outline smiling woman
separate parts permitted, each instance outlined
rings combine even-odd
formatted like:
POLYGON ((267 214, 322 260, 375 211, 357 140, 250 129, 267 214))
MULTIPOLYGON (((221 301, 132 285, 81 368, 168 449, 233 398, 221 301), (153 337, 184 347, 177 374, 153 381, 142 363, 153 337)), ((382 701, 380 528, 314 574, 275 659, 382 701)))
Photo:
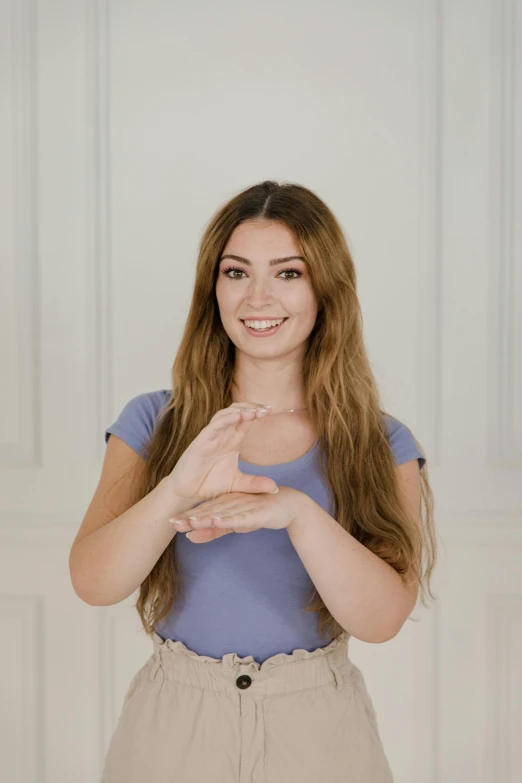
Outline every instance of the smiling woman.
POLYGON ((278 332, 280 327, 289 318, 273 319, 241 319, 245 326, 247 333, 251 334, 256 337, 261 336, 266 336, 274 334, 278 332))
MULTIPOLYGON (((219 272, 216 282, 216 297, 223 326, 236 346, 236 379, 242 376, 243 360, 241 356, 241 344, 237 342, 238 332, 235 323, 243 323, 243 334, 256 338, 277 338, 277 352, 290 344, 297 348, 288 362, 284 371, 286 385, 291 385, 294 391, 281 389, 280 394, 286 397, 299 392, 300 381, 289 381, 288 374, 294 364, 301 364, 307 337, 314 325, 317 313, 317 303, 306 260, 300 253, 293 234, 286 225, 274 221, 248 220, 239 224, 232 233, 220 257, 219 272), (230 259, 237 265, 230 266, 230 259), (259 254, 259 248, 263 248, 263 253, 259 254), (281 254, 281 249, 288 251, 281 254)), ((235 399, 248 399, 244 390, 235 399)), ((272 340, 263 346, 273 352, 272 340)))
POLYGON ((407 620, 419 592, 424 601, 436 559, 432 497, 424 452, 407 426, 384 411, 364 343, 354 264, 338 221, 324 202, 304 186, 267 181, 244 190, 219 209, 207 226, 200 247, 194 292, 185 330, 172 368, 172 388, 143 394, 131 400, 105 435, 124 439, 143 458, 134 488, 135 505, 96 533, 75 561, 78 570, 103 596, 122 595, 122 585, 140 588, 137 609, 155 650, 132 684, 107 754, 103 783, 180 780, 212 779, 218 783, 256 776, 262 767, 270 779, 315 783, 321 776, 364 783, 391 783, 392 775, 380 738, 376 715, 361 674, 348 655, 349 638, 378 644, 395 636, 407 620), (178 533, 170 519, 178 519, 180 533, 193 529, 192 540, 178 533))

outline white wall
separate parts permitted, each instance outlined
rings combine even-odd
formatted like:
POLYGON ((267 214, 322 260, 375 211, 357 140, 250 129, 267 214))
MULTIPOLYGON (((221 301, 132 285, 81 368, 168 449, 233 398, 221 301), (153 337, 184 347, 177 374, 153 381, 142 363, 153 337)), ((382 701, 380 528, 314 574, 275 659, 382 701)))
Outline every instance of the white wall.
POLYGON ((443 549, 434 585, 440 601, 383 646, 350 641, 352 658, 362 667, 378 713, 384 744, 398 783, 509 783, 522 778, 519 738, 522 727, 522 491, 522 203, 522 0, 376 0, 171 3, 164 0, 0 0, 0 210, 2 383, 0 387, 0 778, 11 783, 91 783, 98 779, 105 750, 129 682, 151 651, 131 599, 116 607, 94 608, 80 602, 69 583, 68 552, 96 485, 103 457, 104 431, 132 395, 170 385, 170 370, 188 308, 198 241, 213 210, 239 190, 265 178, 299 182, 315 190, 333 209, 346 233, 356 261, 367 343, 386 407, 409 425, 426 449, 443 549))

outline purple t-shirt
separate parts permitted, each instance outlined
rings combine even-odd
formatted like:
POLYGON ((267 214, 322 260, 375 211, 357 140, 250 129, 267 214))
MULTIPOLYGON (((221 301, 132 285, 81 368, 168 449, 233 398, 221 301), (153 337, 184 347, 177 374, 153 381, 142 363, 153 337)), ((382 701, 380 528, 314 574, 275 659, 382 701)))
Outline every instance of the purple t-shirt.
MULTIPOLYGON (((242 657, 250 655, 259 663, 280 652, 289 654, 296 649, 313 650, 327 645, 332 639, 320 636, 317 625, 318 613, 304 612, 300 607, 309 597, 313 584, 285 529, 277 530, 263 528, 246 534, 227 535, 203 544, 193 544, 182 534, 178 534, 176 545, 185 591, 169 614, 154 628, 161 637, 181 641, 190 649, 199 654, 220 658, 226 653, 235 652, 242 657)), ((317 463, 318 441, 308 452, 294 461, 268 466, 260 466, 239 460, 239 469, 244 473, 271 477, 280 486, 289 486, 307 494, 328 512, 332 514, 333 504, 329 489, 321 477, 317 463)), ((106 443, 111 433, 117 435, 142 456, 157 417, 170 398, 171 390, 163 389, 138 395, 127 403, 114 423, 105 432, 106 443)), ((425 464, 425 456, 418 450, 410 430, 395 418, 385 416, 389 442, 397 465, 418 458, 420 468, 425 464)))

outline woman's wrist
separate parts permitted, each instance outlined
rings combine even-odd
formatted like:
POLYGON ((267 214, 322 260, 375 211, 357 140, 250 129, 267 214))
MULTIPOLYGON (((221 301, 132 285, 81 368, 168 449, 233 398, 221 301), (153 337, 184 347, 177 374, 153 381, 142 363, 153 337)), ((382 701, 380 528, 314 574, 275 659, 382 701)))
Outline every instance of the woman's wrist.
POLYGON ((186 511, 194 507, 199 502, 196 498, 185 497, 181 496, 172 482, 169 474, 160 481, 160 485, 162 486, 169 509, 169 516, 186 511))

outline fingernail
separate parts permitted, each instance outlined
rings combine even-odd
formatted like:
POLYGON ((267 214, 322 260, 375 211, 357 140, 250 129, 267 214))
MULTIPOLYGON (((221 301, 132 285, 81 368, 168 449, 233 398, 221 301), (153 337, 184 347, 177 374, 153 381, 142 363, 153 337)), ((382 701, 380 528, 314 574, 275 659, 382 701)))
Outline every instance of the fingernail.
POLYGON ((185 534, 186 538, 190 541, 192 541, 191 537, 190 539, 191 531, 190 531, 185 534))
POLYGON ((280 488, 276 488, 276 489, 270 492, 269 494, 273 494, 278 493, 279 489, 280 488))

